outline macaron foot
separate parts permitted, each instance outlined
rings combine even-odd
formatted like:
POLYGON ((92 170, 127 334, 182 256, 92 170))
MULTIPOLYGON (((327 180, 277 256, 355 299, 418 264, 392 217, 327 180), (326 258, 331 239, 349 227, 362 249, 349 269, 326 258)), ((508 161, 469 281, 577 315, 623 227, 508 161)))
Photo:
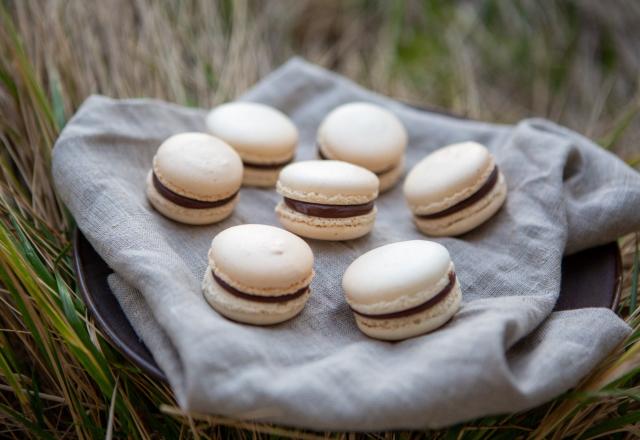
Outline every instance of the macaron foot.
POLYGON ((360 216, 341 218, 325 218, 306 215, 291 209, 282 201, 276 206, 275 211, 281 224, 286 229, 300 236, 320 240, 341 241, 355 239, 363 236, 369 233, 373 228, 377 211, 375 207, 368 213, 360 216))
POLYGON ((449 236, 456 236, 464 234, 476 228, 491 218, 503 205, 506 199, 507 193, 507 188, 504 176, 500 172, 497 184, 494 187, 486 196, 464 209, 444 217, 433 219, 426 219, 418 216, 414 216, 414 222, 419 230, 425 235, 434 237, 449 236))
POLYGON ((292 318, 301 312, 305 305, 310 295, 310 289, 303 295, 290 301, 277 303, 266 303, 256 302, 240 298, 231 294, 213 279, 213 274, 210 265, 205 272, 202 284, 203 295, 212 308, 222 315, 234 321, 242 323, 257 325, 271 325, 283 322, 292 318))
POLYGON ((157 190, 152 182, 152 173, 149 173, 146 184, 146 192, 147 198, 153 207, 164 216, 178 222, 193 225, 201 225, 212 224, 223 220, 232 214, 239 199, 239 193, 228 202, 218 207, 204 209, 192 209, 177 205, 163 197, 157 190))
POLYGON ((401 318, 395 318, 386 320, 370 319, 357 315, 355 315, 358 328, 369 337, 382 340, 393 341, 401 340, 417 336, 431 332, 441 327, 445 324, 453 317, 460 307, 462 296, 459 284, 457 281, 455 286, 445 299, 440 302, 433 307, 417 314, 401 318))

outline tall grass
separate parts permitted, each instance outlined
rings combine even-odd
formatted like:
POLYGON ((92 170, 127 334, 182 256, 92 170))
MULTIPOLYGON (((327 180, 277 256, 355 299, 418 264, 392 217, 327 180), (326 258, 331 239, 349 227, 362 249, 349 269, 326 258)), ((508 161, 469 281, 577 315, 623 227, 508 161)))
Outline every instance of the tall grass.
MULTIPOLYGON (((117 353, 94 326, 76 292, 70 252, 70 234, 74 223, 53 193, 49 168, 52 144, 68 119, 91 92, 118 97, 150 96, 193 106, 208 106, 235 97, 294 53, 351 77, 369 87, 413 103, 435 105, 481 119, 509 122, 532 115, 549 117, 599 140, 602 145, 636 166, 640 162, 639 137, 638 53, 640 6, 634 2, 507 2, 486 0, 478 2, 290 1, 196 1, 106 0, 101 2, 4 0, 0 4, 0 374, 0 436, 10 438, 98 438, 102 437, 169 438, 356 437, 351 434, 308 433, 179 411, 168 388, 140 372, 117 353)), ((616 436, 630 438, 640 436, 640 340, 640 312, 636 311, 639 272, 638 235, 621 239, 626 277, 619 311, 635 332, 572 392, 530 412, 482 419, 429 434, 437 438, 543 438, 616 436)), ((415 434, 390 432, 384 438, 410 438, 415 434)))

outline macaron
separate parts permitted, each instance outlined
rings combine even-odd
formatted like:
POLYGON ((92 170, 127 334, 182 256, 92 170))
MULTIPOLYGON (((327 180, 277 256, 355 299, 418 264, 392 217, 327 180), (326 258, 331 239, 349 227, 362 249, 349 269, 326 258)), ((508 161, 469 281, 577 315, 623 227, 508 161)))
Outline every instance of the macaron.
POLYGON ((337 107, 326 116, 320 126, 317 133, 317 141, 318 155, 321 159, 338 160, 349 162, 363 167, 375 173, 380 181, 380 192, 384 192, 394 186, 404 171, 404 154, 408 138, 406 129, 398 118, 391 112, 379 106, 363 102, 354 102, 337 107))
POLYGON ((432 331, 445 324, 456 313, 460 306, 462 294, 453 263, 446 248, 438 243, 424 240, 413 240, 393 243, 373 249, 353 261, 344 274, 342 284, 346 299, 354 314, 357 325, 362 332, 373 338, 392 341, 409 338, 432 331))
POLYGON ((206 124, 209 132, 223 140, 233 147, 241 157, 244 165, 243 186, 273 187, 282 168, 293 160, 298 140, 298 130, 287 116, 275 108, 263 104, 248 102, 231 102, 219 106, 210 111, 206 118, 206 124))
POLYGON ((312 251, 307 243, 295 235, 277 227, 255 224, 247 224, 227 228, 213 239, 208 255, 208 266, 205 272, 202 284, 203 294, 208 303, 220 314, 234 321, 257 325, 268 325, 282 322, 292 318, 302 311, 310 295, 310 285, 314 275, 313 264, 314 260, 312 251))
POLYGON ((404 195, 414 217, 414 221, 420 231, 431 236, 454 236, 466 233, 485 222, 495 214, 504 203, 507 195, 507 187, 504 175, 499 169, 494 158, 484 146, 474 142, 465 142, 447 146, 432 153, 415 165, 408 175, 404 183, 404 195))
POLYGON ((286 166, 280 174, 276 188, 283 198, 275 210, 281 224, 290 231, 304 237, 322 240, 346 240, 360 237, 370 232, 374 225, 376 214, 375 200, 378 194, 379 181, 376 175, 364 168, 346 162, 327 160, 297 162, 286 166))
POLYGON ((237 153, 223 141, 210 135, 202 133, 182 133, 170 137, 161 144, 153 159, 152 169, 148 174, 146 181, 146 195, 152 206, 163 215, 178 222, 195 225, 215 223, 229 216, 233 211, 239 197, 238 193, 242 180, 242 163, 237 153))

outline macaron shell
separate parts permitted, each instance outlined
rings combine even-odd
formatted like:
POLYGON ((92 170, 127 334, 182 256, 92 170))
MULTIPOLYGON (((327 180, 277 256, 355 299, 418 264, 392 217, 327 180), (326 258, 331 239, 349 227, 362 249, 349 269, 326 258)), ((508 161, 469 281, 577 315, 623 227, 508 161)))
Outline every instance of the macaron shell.
MULTIPOLYGON (((405 160, 404 155, 397 164, 393 167, 387 171, 380 173, 381 172, 375 173, 379 180, 379 194, 387 191, 394 187, 397 182, 401 178, 404 171, 405 164, 405 160)), ((317 157, 318 160, 326 160, 318 154, 317 157)))
POLYGON ((174 192, 187 197, 203 201, 214 201, 226 198, 238 191, 242 181, 243 167, 240 157, 231 147, 219 139, 205 133, 182 133, 170 137, 161 144, 153 159, 153 171, 163 185, 174 192))
POLYGON ((430 332, 444 325, 453 317, 460 307, 462 296, 460 287, 457 281, 454 287, 447 297, 434 306, 423 311, 407 317, 382 320, 366 318, 356 314, 355 318, 359 329, 368 336, 377 339, 391 341, 403 340, 430 332))
POLYGON ((233 147, 239 153, 243 160, 258 163, 274 163, 286 161, 292 157, 298 142, 298 132, 296 127, 285 114, 274 108, 263 104, 248 102, 233 102, 220 105, 207 114, 206 124, 210 133, 222 139, 233 147))
POLYGON ((387 191, 395 186, 395 185, 401 177, 404 170, 405 162, 403 157, 396 166, 389 170, 381 174, 377 174, 380 184, 379 192, 382 193, 387 191))
POLYGON ((246 186, 268 188, 273 188, 276 184, 280 172, 283 168, 267 169, 261 169, 248 166, 244 166, 244 171, 242 185, 246 186))
POLYGON ((375 174, 364 168, 346 162, 329 160, 313 160, 297 162, 286 166, 280 173, 276 188, 281 195, 297 200, 317 203, 339 205, 363 204, 373 200, 378 196, 379 180, 375 174))
POLYGON ((198 225, 212 224, 223 220, 231 215, 240 198, 239 194, 231 201, 223 205, 207 209, 192 209, 177 205, 163 197, 156 189, 152 182, 152 174, 150 171, 146 180, 146 194, 149 201, 155 209, 165 216, 171 219, 185 224, 198 225))
POLYGON ((425 240, 410 240, 381 246, 365 253, 353 261, 343 275, 342 284, 347 301, 354 309, 363 313, 378 314, 394 312, 407 309, 423 303, 435 296, 449 283, 448 274, 454 269, 448 250, 438 243, 425 240))
POLYGON ((438 212, 448 208, 467 198, 477 191, 485 182, 493 170, 495 164, 492 156, 484 146, 474 142, 465 142, 444 147, 430 154, 413 167, 407 176, 404 185, 404 195, 412 211, 417 214, 429 214, 438 212))
POLYGON ((435 237, 442 236, 455 236, 463 234, 472 230, 479 226, 491 218, 502 206, 506 199, 508 190, 504 176, 500 171, 497 183, 491 191, 485 196, 472 205, 450 215, 445 217, 434 219, 425 219, 414 216, 414 221, 419 230, 426 235, 435 237))
POLYGON ((375 207, 370 213, 360 216, 344 218, 325 218, 309 216, 290 209, 284 202, 280 202, 275 209, 279 222, 289 231, 300 236, 313 239, 322 240, 338 241, 355 239, 363 236, 370 232, 374 226, 377 210, 375 207))
MULTIPOLYGON (((450 272, 455 272, 453 263, 450 263, 447 273, 439 280, 432 284, 427 284, 413 293, 399 296, 385 300, 374 302, 369 301, 357 303, 351 298, 347 296, 347 301, 354 310, 366 314, 383 314, 404 311, 421 305, 428 301, 441 292, 449 285, 450 281, 448 274, 450 272)), ((362 293, 366 298, 366 291, 362 293)))
POLYGON ((247 300, 235 296, 229 293, 214 280, 212 274, 210 265, 206 271, 203 278, 202 285, 203 294, 208 303, 219 313, 228 318, 238 322, 256 325, 270 325, 279 323, 291 319, 302 311, 310 295, 310 291, 300 297, 293 300, 281 303, 265 303, 247 300))
POLYGON ((231 227, 219 233, 213 240, 208 256, 210 265, 215 271, 216 275, 232 286, 243 292, 256 295, 275 296, 292 293, 310 284, 313 274, 313 254, 308 244, 297 236, 283 229, 266 225, 249 224, 231 227))
POLYGON ((342 160, 362 166, 375 172, 381 171, 398 162, 404 154, 408 137, 405 127, 393 113, 379 106, 363 102, 356 102, 339 106, 327 115, 319 128, 317 141, 323 152, 330 159, 342 160))

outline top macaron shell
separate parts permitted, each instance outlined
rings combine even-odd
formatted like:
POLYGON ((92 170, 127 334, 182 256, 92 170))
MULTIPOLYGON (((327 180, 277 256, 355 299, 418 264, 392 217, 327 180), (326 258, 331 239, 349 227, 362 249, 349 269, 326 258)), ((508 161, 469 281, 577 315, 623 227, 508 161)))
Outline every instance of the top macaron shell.
POLYGON ((206 124, 209 131, 231 145, 245 161, 260 163, 275 163, 285 161, 292 158, 298 142, 298 132, 295 126, 287 116, 275 108, 263 104, 248 102, 234 102, 220 105, 212 110, 206 117, 206 124))
POLYGON ((303 161, 294 163, 287 166, 281 171, 277 186, 278 192, 285 197, 307 202, 336 205, 350 205, 367 203, 375 199, 378 194, 379 180, 375 174, 361 167, 343 161, 324 160, 326 161, 303 161))
POLYGON ((419 215, 433 214, 455 205, 475 193, 485 182, 495 167, 495 163, 493 157, 485 147, 475 142, 465 142, 447 146, 436 151, 427 156, 410 171, 404 183, 404 195, 413 212, 419 215))
POLYGON ((318 130, 318 140, 319 146, 328 159, 343 160, 366 168, 374 172, 380 172, 388 170, 390 166, 396 165, 402 161, 408 138, 406 130, 398 118, 388 110, 373 104, 361 102, 356 102, 343 105, 333 110, 326 116, 318 130))
POLYGON ((346 298, 351 307, 362 313, 377 314, 402 311, 423 303, 438 294, 449 283, 448 274, 453 268, 449 253, 445 247, 437 243, 424 240, 414 240, 394 243, 374 249, 357 258, 348 268, 343 277, 342 283, 346 298))
POLYGON ((153 172, 161 183, 170 190, 185 197, 203 201, 214 201, 226 198, 236 193, 241 185, 243 172, 243 166, 240 158, 234 150, 224 142, 210 135, 202 133, 182 133, 170 137, 162 143, 153 159, 153 172))
POLYGON ((213 239, 209 254, 209 263, 218 276, 232 286, 244 292, 256 295, 272 296, 291 293, 308 285, 313 277, 313 253, 306 242, 292 233, 276 227, 265 225, 250 224, 231 227, 221 232, 213 239))

